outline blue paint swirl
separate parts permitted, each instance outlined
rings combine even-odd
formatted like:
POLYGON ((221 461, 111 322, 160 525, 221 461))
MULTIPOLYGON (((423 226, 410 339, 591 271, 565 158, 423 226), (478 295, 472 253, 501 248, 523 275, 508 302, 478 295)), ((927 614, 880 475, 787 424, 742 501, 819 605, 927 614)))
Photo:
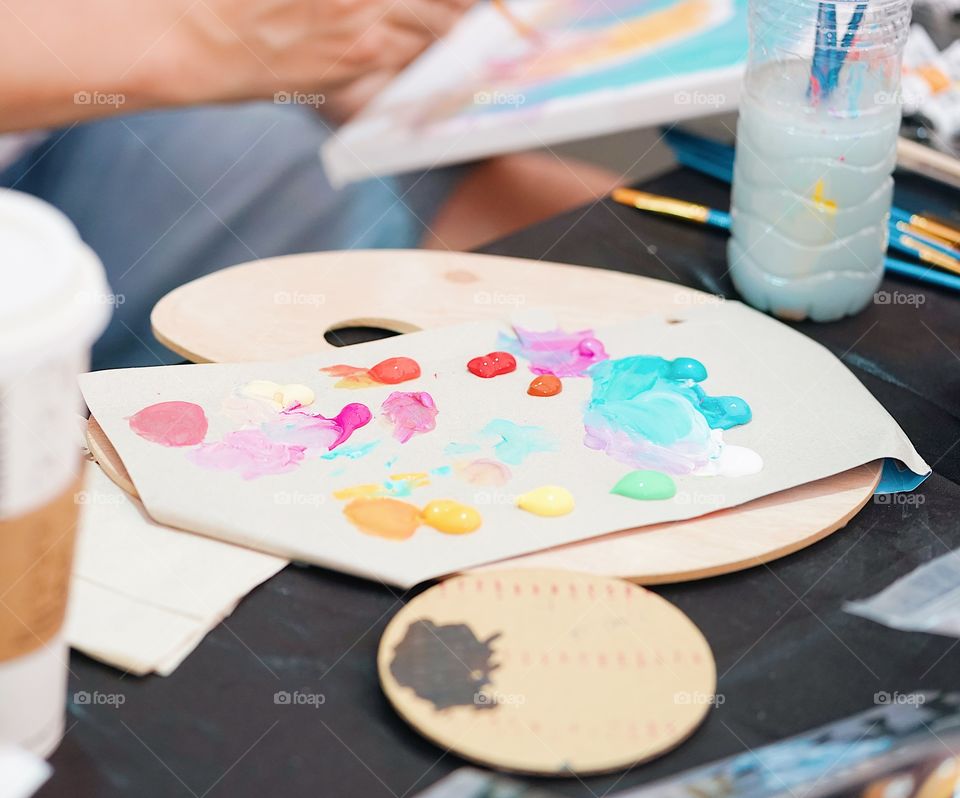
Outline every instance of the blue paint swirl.
POLYGON ((676 475, 688 474, 702 468, 718 456, 723 445, 720 431, 748 423, 753 414, 746 401, 736 396, 710 396, 700 385, 707 377, 707 370, 699 360, 685 357, 669 360, 655 356, 639 355, 596 363, 587 374, 593 379, 592 395, 584 413, 585 445, 639 469, 653 469, 676 475))

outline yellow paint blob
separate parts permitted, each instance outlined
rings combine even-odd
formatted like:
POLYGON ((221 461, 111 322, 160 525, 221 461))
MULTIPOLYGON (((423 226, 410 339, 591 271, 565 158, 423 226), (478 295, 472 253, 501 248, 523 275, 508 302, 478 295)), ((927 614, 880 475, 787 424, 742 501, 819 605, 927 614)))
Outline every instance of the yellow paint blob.
POLYGON ((358 498, 370 498, 379 497, 384 494, 384 490, 382 486, 374 483, 362 484, 347 487, 333 492, 334 499, 343 500, 358 498))
POLYGON ((408 495, 411 490, 429 485, 429 474, 425 472, 404 472, 391 475, 384 484, 370 483, 360 484, 346 487, 333 492, 333 498, 340 500, 345 500, 357 498, 371 498, 408 495))
POLYGON ((435 500, 428 503, 423 509, 422 518, 424 523, 443 533, 456 535, 470 533, 479 528, 482 522, 479 512, 474 508, 453 500, 435 500))
POLYGON ((287 384, 283 385, 267 380, 254 380, 244 386, 240 389, 240 393, 245 396, 270 401, 282 409, 297 406, 307 406, 313 403, 315 399, 315 395, 312 389, 301 384, 287 384))
POLYGON ((520 495, 517 499, 517 505, 522 509, 537 515, 549 517, 561 516, 569 513, 574 509, 575 503, 572 494, 563 487, 554 485, 546 485, 520 495))
POLYGON ((430 484, 429 479, 429 474, 425 472, 403 472, 390 475, 390 481, 396 483, 406 483, 408 488, 417 488, 426 486, 430 484))
POLYGON ((343 510, 346 517, 361 531, 370 535, 392 540, 405 540, 413 536, 421 522, 419 508, 409 503, 390 498, 357 498, 350 502, 343 510))

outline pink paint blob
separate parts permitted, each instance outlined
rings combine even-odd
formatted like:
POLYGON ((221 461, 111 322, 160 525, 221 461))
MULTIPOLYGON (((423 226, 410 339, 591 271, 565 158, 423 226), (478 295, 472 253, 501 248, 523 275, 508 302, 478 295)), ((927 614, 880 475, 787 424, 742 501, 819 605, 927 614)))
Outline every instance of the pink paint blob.
POLYGON ((304 458, 305 448, 272 441, 259 430, 241 430, 227 433, 222 441, 204 444, 186 454, 190 461, 203 468, 224 471, 238 471, 244 479, 251 479, 263 476, 287 473, 297 467, 304 458))
POLYGON ((271 440, 307 449, 317 449, 332 450, 348 440, 355 431, 369 423, 372 417, 372 413, 367 406, 359 403, 346 404, 336 416, 329 418, 319 414, 311 414, 299 409, 290 409, 281 412, 279 418, 261 425, 261 430, 271 440))
POLYGON ((208 422, 202 407, 193 403, 182 401, 169 401, 147 406, 128 419, 131 430, 139 436, 154 443, 169 447, 179 447, 192 446, 202 442, 208 430, 208 422))
POLYGON ((383 403, 381 407, 381 413, 394 424, 394 437, 402 443, 406 443, 416 434, 421 434, 433 430, 436 425, 435 421, 438 411, 430 394, 425 392, 392 392, 383 403))
POLYGON ((550 374, 560 377, 583 376, 586 370, 597 362, 608 359, 608 355, 602 342, 594 336, 593 330, 589 329, 567 333, 560 329, 542 332, 514 328, 517 338, 513 345, 512 350, 529 361, 529 369, 536 374, 550 374))

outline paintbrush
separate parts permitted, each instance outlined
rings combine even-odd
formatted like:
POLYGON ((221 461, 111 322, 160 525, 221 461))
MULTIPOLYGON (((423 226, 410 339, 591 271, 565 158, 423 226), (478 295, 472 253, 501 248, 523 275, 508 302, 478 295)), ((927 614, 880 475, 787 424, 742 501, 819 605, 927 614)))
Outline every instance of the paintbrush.
POLYGON ((678 217, 726 229, 730 228, 730 217, 729 213, 713 209, 706 206, 678 199, 648 193, 622 187, 614 189, 611 196, 615 202, 641 210, 678 217))
MULTIPOLYGON (((683 165, 725 182, 732 182, 733 172, 734 150, 732 146, 678 129, 664 130, 664 138, 674 151, 678 161, 683 165)), ((923 242, 935 248, 940 247, 946 254, 954 255, 950 248, 960 246, 960 230, 940 221, 907 211, 894 205, 891 209, 891 218, 896 222, 914 228, 906 230, 898 224, 897 229, 902 232, 907 232, 917 238, 923 237, 923 242)))
MULTIPOLYGON (((640 210, 671 216, 727 230, 731 227, 731 215, 727 212, 679 199, 657 195, 626 188, 616 188, 610 196, 615 202, 640 210)), ((907 236, 898 236, 908 241, 894 243, 891 238, 891 246, 906 254, 914 256, 928 264, 949 270, 950 275, 935 271, 928 266, 910 263, 887 257, 885 261, 885 268, 893 273, 909 276, 915 279, 960 291, 960 264, 956 260, 948 259, 940 253, 929 251, 920 243, 907 236), (944 257, 943 263, 937 262, 944 257)))
POLYGON ((911 255, 922 262, 960 275, 960 260, 957 253, 951 253, 945 248, 928 244, 919 236, 898 233, 896 227, 891 222, 890 238, 887 246, 905 254, 911 255))
POLYGON ((896 221, 891 218, 889 222, 889 229, 891 238, 896 237, 898 232, 904 234, 940 253, 955 258, 960 258, 960 251, 950 245, 947 241, 933 236, 908 223, 901 221, 896 221))
POLYGON ((891 217, 921 231, 928 236, 950 244, 955 247, 960 245, 960 230, 944 223, 920 215, 914 214, 894 206, 891 210, 891 217))

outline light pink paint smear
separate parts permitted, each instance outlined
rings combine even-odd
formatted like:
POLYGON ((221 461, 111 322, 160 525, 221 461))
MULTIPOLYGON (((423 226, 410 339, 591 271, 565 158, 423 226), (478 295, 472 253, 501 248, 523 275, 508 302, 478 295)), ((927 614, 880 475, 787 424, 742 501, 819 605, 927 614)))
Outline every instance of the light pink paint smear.
POLYGON ((587 369, 596 363, 609 358, 603 343, 595 337, 593 330, 587 329, 568 333, 560 329, 545 332, 527 330, 515 327, 516 340, 501 334, 498 343, 514 353, 528 360, 531 372, 538 374, 550 374, 560 377, 574 377, 583 376, 587 369))
POLYGON ((222 441, 204 444, 186 454, 190 461, 203 468, 214 470, 239 472, 244 479, 251 479, 263 476, 287 473, 297 467, 304 458, 305 447, 273 442, 258 430, 241 430, 227 433, 222 441))
POLYGON ((409 441, 414 435, 428 432, 435 429, 438 410, 432 397, 426 392, 392 392, 382 404, 381 412, 394 426, 394 437, 403 444, 409 441))

